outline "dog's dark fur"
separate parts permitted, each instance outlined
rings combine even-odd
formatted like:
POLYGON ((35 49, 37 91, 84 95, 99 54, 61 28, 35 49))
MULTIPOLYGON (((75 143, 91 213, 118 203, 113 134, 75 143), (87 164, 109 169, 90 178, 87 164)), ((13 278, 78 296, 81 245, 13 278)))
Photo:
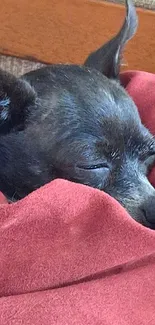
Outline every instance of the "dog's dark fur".
POLYGON ((90 55, 83 66, 71 65, 53 65, 31 72, 19 79, 5 72, 0 71, 0 123, 0 190, 11 199, 18 200, 37 188, 56 178, 63 178, 88 185, 105 191, 118 200, 138 222, 155 229, 155 191, 147 179, 148 170, 155 158, 155 143, 153 137, 142 124, 138 114, 136 106, 119 83, 119 69, 122 50, 125 44, 135 33, 137 26, 137 17, 132 1, 127 0, 127 13, 125 21, 119 33, 105 45, 90 55))

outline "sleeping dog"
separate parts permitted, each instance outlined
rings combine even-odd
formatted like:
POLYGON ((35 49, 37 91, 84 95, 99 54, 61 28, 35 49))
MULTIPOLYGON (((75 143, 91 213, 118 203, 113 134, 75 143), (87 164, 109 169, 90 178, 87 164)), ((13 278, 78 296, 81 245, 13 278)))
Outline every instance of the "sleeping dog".
POLYGON ((29 73, 18 79, 14 76, 3 71, 0 72, 0 190, 12 201, 21 199, 29 193, 56 178, 62 178, 103 190, 112 196, 124 206, 135 220, 148 227, 155 229, 155 191, 147 179, 147 174, 155 159, 155 142, 153 137, 150 133, 142 124, 136 106, 132 100, 121 86, 119 80, 119 75, 122 51, 127 41, 132 38, 137 28, 137 15, 132 0, 127 0, 126 6, 127 10, 124 24, 116 36, 96 51, 90 54, 83 65, 52 65, 29 73))

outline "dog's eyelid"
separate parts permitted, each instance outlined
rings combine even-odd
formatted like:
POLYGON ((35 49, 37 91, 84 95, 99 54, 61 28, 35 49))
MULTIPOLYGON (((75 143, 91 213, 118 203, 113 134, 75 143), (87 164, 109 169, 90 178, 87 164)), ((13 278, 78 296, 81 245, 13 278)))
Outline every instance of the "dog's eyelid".
POLYGON ((97 163, 99 164, 84 165, 77 165, 78 168, 88 170, 93 170, 103 168, 109 169, 111 167, 106 163, 97 163))

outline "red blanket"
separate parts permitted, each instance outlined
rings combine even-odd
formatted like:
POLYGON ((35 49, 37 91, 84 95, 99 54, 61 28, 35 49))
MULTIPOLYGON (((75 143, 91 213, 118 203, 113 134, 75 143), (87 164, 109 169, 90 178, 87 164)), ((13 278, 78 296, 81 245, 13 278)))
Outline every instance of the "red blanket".
MULTIPOLYGON (((0 325, 7 325, 74 325, 155 325, 155 231, 146 228, 135 222, 121 206, 113 198, 102 192, 85 186, 72 183, 62 180, 56 180, 31 194, 23 200, 9 206, 2 195, 0 199, 1 203, 0 208, 0 325)), ((155 135, 155 75, 142 72, 129 72, 122 74, 122 80, 128 91, 135 101, 139 109, 143 121, 155 135)), ((155 184, 155 174, 152 170, 151 181, 155 184)))

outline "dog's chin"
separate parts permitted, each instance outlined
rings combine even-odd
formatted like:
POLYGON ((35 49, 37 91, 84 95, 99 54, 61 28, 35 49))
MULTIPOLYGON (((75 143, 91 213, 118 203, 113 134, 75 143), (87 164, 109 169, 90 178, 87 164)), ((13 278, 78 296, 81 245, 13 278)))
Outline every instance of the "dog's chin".
POLYGON ((146 217, 144 216, 143 215, 143 219, 141 223, 141 224, 148 228, 153 229, 151 230, 155 230, 155 222, 152 222, 152 223, 148 221, 146 217))
POLYGON ((142 210, 139 209, 138 211, 134 211, 130 209, 126 209, 127 211, 134 220, 143 226, 149 228, 153 230, 155 230, 155 223, 150 223, 145 216, 145 215, 142 210))
POLYGON ((145 221, 143 225, 144 225, 144 226, 153 230, 155 230, 155 223, 151 223, 146 220, 145 221))

